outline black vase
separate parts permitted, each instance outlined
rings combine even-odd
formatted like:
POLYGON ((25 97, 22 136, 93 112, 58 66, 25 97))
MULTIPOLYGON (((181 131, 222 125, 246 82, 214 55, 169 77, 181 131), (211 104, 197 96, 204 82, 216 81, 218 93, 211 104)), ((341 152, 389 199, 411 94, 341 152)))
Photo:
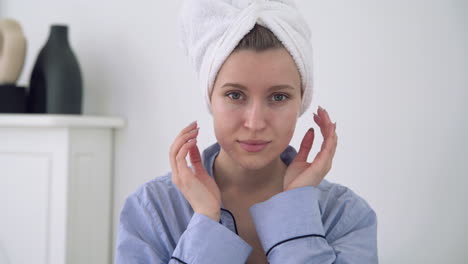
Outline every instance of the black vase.
POLYGON ((68 27, 64 25, 52 25, 49 37, 45 45, 40 52, 38 56, 32 72, 27 106, 29 113, 44 113, 67 114, 82 114, 82 96, 83 92, 82 83, 82 79, 79 64, 68 42, 68 27))

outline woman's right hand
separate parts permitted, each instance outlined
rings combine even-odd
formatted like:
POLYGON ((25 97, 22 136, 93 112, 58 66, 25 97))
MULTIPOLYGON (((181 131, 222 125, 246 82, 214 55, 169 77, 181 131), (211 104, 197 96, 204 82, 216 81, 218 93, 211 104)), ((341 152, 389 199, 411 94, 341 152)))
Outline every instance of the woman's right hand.
POLYGON ((195 212, 202 214, 209 217, 218 223, 220 218, 221 198, 220 191, 215 181, 207 172, 202 163, 200 152, 196 144, 196 139, 199 129, 195 121, 181 131, 172 144, 170 150, 170 160, 172 171, 172 179, 174 183, 179 189, 190 204, 195 212), (186 158, 189 153, 192 169, 188 167, 186 158))

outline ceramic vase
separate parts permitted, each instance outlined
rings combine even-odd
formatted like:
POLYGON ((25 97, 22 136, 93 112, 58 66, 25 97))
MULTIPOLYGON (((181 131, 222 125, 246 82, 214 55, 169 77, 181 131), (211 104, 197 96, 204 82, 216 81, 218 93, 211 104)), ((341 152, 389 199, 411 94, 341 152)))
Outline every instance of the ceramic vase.
POLYGON ((34 65, 30 81, 30 87, 28 99, 28 112, 33 113, 72 114, 82 114, 82 96, 83 92, 82 83, 82 77, 78 61, 70 46, 68 38, 68 27, 65 25, 52 25, 48 39, 45 45, 40 52, 34 65))
POLYGON ((25 59, 26 49, 26 39, 20 25, 16 20, 10 19, 0 19, 0 113, 22 113, 26 112, 26 96, 27 96, 25 87, 20 87, 16 85, 16 83, 22 71, 25 59))

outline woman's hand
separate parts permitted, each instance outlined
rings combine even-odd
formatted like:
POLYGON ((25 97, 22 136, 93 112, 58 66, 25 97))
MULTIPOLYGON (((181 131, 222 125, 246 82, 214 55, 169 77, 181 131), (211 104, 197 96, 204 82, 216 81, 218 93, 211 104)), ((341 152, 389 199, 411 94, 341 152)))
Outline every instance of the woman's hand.
POLYGON ((318 186, 331 168, 333 159, 336 149, 337 144, 336 125, 332 123, 328 114, 323 108, 319 107, 317 116, 314 112, 314 120, 319 126, 324 139, 321 149, 311 164, 306 161, 312 146, 315 134, 313 128, 309 129, 302 140, 298 154, 288 167, 284 178, 283 189, 285 191, 300 187, 309 186, 318 186))
POLYGON ((205 215, 218 222, 220 218, 221 198, 220 191, 213 178, 208 174, 203 165, 200 153, 196 143, 196 139, 199 130, 195 121, 181 131, 171 146, 170 151, 170 159, 172 170, 172 180, 189 202, 195 212, 205 215), (186 158, 189 153, 192 169, 188 167, 186 158))

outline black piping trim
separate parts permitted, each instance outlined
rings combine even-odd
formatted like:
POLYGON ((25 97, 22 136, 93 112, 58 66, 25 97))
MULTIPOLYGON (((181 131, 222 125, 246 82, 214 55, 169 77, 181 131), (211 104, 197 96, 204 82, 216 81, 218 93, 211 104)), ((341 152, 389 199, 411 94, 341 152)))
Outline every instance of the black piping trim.
POLYGON ((172 256, 171 257, 170 259, 174 259, 178 261, 183 264, 189 264, 185 262, 176 257, 172 256))
POLYGON ((273 248, 281 244, 292 240, 308 237, 320 237, 325 239, 325 236, 316 234, 311 234, 307 235, 299 236, 287 239, 277 243, 274 245, 267 251, 266 256, 270 253, 273 248))
POLYGON ((235 229, 235 233, 238 235, 237 225, 236 222, 235 218, 232 213, 228 210, 223 208, 220 209, 230 214, 233 220, 235 229))

